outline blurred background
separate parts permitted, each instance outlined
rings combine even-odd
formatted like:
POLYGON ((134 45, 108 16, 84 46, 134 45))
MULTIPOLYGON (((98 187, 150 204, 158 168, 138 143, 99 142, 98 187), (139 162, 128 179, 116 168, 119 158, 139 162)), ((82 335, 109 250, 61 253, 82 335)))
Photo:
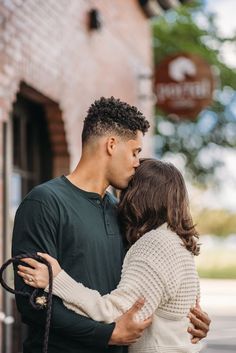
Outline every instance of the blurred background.
MULTIPOLYGON (((12 228, 15 212, 22 199, 33 186, 59 175, 68 173, 79 161, 81 150, 81 130, 86 112, 91 103, 101 96, 113 96, 136 106, 144 113, 151 123, 151 130, 145 138, 143 156, 151 156, 173 162, 184 174, 188 187, 192 212, 200 234, 201 253, 196 260, 201 281, 201 306, 212 318, 211 330, 204 342, 203 353, 236 352, 236 24, 235 20, 236 0, 216 0, 188 1, 164 0, 0 0, 0 264, 10 257, 12 228)), ((0 353, 18 353, 22 351, 22 340, 25 334, 25 327, 20 323, 13 296, 0 290, 0 353)))

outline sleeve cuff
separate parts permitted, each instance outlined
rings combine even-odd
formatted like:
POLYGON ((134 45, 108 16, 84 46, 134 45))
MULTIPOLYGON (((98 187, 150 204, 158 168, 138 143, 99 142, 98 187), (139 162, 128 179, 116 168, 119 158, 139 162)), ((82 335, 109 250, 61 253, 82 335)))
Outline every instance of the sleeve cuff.
MULTIPOLYGON (((53 294, 58 296, 62 299, 68 301, 70 301, 72 293, 73 293, 80 288, 84 287, 78 283, 71 278, 64 270, 61 270, 53 280, 53 294)), ((48 286, 44 289, 45 293, 49 291, 49 286, 48 286)))
POLYGON ((107 324, 102 323, 98 323, 94 331, 94 341, 97 341, 97 345, 100 347, 110 348, 109 341, 112 335, 113 331, 115 327, 115 323, 107 324), (102 340, 101 341, 101 336, 104 339, 102 340))

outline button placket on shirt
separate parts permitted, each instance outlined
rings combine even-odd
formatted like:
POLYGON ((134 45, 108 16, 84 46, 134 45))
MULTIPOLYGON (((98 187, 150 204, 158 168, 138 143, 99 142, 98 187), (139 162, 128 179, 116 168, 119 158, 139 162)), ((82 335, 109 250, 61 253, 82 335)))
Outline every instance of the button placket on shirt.
POLYGON ((115 234, 110 222, 108 214, 106 211, 106 204, 107 200, 105 198, 102 202, 100 199, 94 197, 93 202, 95 202, 98 207, 102 210, 103 214, 103 218, 106 231, 107 235, 109 236, 113 236, 115 234))
POLYGON ((108 212, 106 212, 106 204, 107 200, 105 198, 103 206, 104 218, 106 230, 108 235, 114 235, 114 231, 112 227, 108 216, 108 212))

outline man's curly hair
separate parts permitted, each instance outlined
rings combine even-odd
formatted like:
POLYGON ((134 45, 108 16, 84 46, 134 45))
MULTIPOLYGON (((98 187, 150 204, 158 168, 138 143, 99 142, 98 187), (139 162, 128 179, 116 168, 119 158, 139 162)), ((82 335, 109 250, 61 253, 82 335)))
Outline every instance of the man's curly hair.
POLYGON ((138 130, 145 134, 148 129, 150 125, 149 123, 143 115, 135 106, 131 106, 128 104, 112 97, 108 98, 102 97, 100 99, 95 101, 90 107, 87 115, 84 121, 84 125, 82 135, 82 144, 86 143, 91 137, 102 136, 108 133, 112 132, 116 134, 125 138, 130 138, 135 136, 138 130))

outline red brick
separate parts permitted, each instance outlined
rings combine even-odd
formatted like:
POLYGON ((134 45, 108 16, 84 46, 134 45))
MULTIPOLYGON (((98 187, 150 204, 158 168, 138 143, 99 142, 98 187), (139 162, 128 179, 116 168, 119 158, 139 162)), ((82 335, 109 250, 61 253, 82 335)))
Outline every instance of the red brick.
MULTIPOLYGON (((47 98, 57 103, 62 111, 59 119, 57 113, 53 113, 48 121, 50 130, 54 137, 54 150, 56 154, 54 161, 54 176, 68 170, 68 156, 58 155, 59 151, 65 153, 65 139, 67 139, 71 161, 71 167, 75 166, 80 156, 81 143, 80 138, 83 121, 90 103, 102 95, 107 96, 113 95, 141 108, 148 117, 152 117, 152 104, 151 100, 141 102, 139 96, 139 75, 147 71, 152 71, 151 38, 149 24, 142 12, 136 0, 105 0, 101 1, 69 0, 38 1, 9 0, 0 2, 0 120, 7 120, 21 83, 23 81, 47 98), (88 12, 93 6, 101 12, 102 26, 99 31, 90 31, 87 26, 88 20, 88 12), (53 125, 55 121, 59 121, 59 125, 53 125)), ((151 84, 147 88, 146 96, 151 96, 151 84)), ((0 150, 2 145, 2 138, 0 134, 0 150)), ((2 236, 0 232, 0 251, 1 247, 2 236)), ((2 162, 0 168, 0 176, 2 176, 2 162)), ((149 150, 147 142, 144 150, 149 150)), ((3 222, 0 217, 0 227, 3 222)), ((0 205, 2 205, 2 198, 1 194, 0 205)))

